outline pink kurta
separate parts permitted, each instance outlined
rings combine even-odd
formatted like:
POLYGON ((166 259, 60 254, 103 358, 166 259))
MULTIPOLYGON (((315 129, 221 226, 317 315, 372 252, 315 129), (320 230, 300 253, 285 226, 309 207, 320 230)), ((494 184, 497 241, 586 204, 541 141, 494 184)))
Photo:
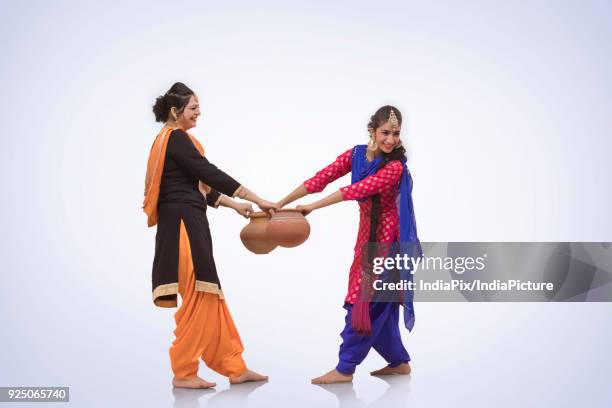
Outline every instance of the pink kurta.
MULTIPOLYGON (((390 242, 399 241, 399 218, 396 203, 403 166, 399 159, 388 163, 373 175, 369 176, 358 182, 340 189, 344 200, 356 200, 380 194, 380 214, 376 237, 376 242, 390 242)), ((369 199, 364 201, 359 201, 360 221, 356 244, 354 248, 354 258, 350 269, 348 291, 345 302, 352 304, 357 297, 361 280, 361 272, 360 263, 362 247, 368 242, 370 230, 370 216, 372 201, 369 199)), ((320 171, 313 177, 305 181, 304 185, 309 193, 321 192, 327 185, 342 176, 351 172, 353 148, 338 156, 335 161, 320 171)))

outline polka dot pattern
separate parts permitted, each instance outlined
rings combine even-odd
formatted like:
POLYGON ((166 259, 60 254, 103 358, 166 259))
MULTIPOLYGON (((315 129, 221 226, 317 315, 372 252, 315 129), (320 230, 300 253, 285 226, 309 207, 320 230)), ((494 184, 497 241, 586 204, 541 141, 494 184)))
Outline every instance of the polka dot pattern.
POLYGON ((361 199, 392 190, 397 190, 403 168, 402 163, 398 160, 390 162, 376 173, 367 177, 360 181, 349 186, 344 187, 340 189, 345 200, 356 200, 361 199))
MULTIPOLYGON (((355 200, 367 198, 377 194, 380 194, 380 215, 376 235, 377 243, 399 241, 399 218, 396 203, 396 199, 399 192, 399 184, 403 167, 401 161, 392 161, 376 173, 358 182, 340 189, 345 200, 355 200)), ((345 298, 345 302, 352 304, 356 301, 361 283, 361 262, 362 250, 369 240, 370 226, 371 200, 358 201, 360 218, 356 244, 354 248, 354 257, 349 274, 348 293, 345 298)), ((313 177, 303 183, 309 193, 321 192, 330 183, 351 172, 352 158, 352 148, 337 157, 334 162, 320 171, 313 177)))
POLYGON ((313 177, 304 182, 304 185, 309 193, 317 193, 322 191, 328 184, 352 171, 352 149, 349 149, 338 157, 334 162, 320 171, 313 177))
MULTIPOLYGON (((371 199, 363 202, 359 202, 360 214, 360 220, 357 238, 354 250, 354 256, 349 275, 348 293, 345 298, 346 303, 354 303, 358 293, 362 275, 361 264, 362 251, 367 245, 370 233, 371 207, 371 199)), ((398 188, 381 193, 379 224, 376 233, 376 240, 378 243, 399 241, 399 218, 396 203, 396 197, 398 193, 398 188)))

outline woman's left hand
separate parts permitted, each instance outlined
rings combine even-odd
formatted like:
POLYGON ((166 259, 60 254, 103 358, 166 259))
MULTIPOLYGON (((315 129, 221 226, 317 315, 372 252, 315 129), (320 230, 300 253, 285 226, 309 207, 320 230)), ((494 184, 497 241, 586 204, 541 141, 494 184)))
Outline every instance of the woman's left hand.
POLYGON ((306 216, 312 212, 315 209, 312 204, 308 205, 300 205, 296 206, 296 209, 300 211, 305 216, 306 216))
POLYGON ((249 203, 236 203, 234 210, 240 215, 246 218, 248 218, 250 214, 254 211, 252 205, 249 203))

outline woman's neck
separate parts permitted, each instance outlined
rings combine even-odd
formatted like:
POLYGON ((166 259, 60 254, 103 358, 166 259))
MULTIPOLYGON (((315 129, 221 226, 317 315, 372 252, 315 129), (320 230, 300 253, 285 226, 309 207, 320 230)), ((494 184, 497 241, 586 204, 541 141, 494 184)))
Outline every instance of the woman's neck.
POLYGON ((370 162, 372 161, 382 154, 381 150, 377 148, 375 151, 374 151, 367 149, 366 152, 366 157, 369 163, 370 162))
POLYGON ((183 129, 176 121, 168 120, 165 124, 166 127, 176 128, 180 128, 183 129))

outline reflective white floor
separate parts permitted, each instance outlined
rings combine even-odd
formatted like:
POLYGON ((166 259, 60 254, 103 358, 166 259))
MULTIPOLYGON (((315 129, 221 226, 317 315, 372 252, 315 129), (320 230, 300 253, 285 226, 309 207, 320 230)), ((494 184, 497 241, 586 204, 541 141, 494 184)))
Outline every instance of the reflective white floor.
POLYGON ((612 397, 609 391, 609 368, 612 364, 612 331, 609 327, 612 304, 543 304, 428 303, 418 304, 417 325, 411 334, 405 333, 405 342, 412 358, 413 374, 405 377, 377 378, 369 376, 369 371, 383 365, 382 359, 373 351, 358 369, 353 384, 311 386, 309 379, 330 369, 335 363, 340 327, 341 311, 331 311, 312 318, 306 326, 300 318, 284 320, 281 326, 276 318, 281 310, 270 310, 265 320, 251 315, 248 308, 235 307, 233 312, 246 347, 245 358, 250 367, 270 376, 269 383, 229 386, 226 379, 210 371, 201 363, 200 376, 218 383, 216 390, 172 390, 167 350, 172 338, 172 312, 155 310, 113 315, 94 308, 72 318, 82 326, 59 326, 54 330, 44 326, 45 311, 40 309, 42 331, 13 322, 14 335, 2 338, 3 358, 0 379, 1 385, 66 385, 71 387, 69 407, 262 407, 279 406, 302 407, 464 407, 561 407, 568 406, 612 407, 612 397))

